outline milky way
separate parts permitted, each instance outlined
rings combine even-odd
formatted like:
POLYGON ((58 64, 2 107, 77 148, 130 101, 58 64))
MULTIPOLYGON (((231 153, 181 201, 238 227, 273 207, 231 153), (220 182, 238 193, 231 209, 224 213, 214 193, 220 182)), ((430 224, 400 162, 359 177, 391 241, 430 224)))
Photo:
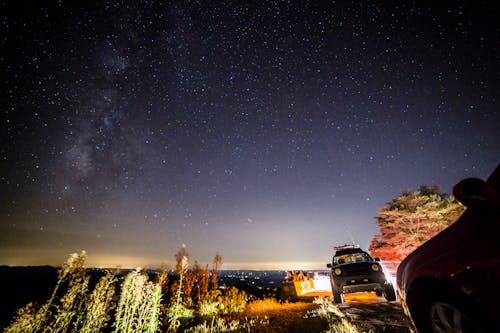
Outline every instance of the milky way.
POLYGON ((474 6, 453 2, 449 7, 422 2, 364 3, 353 1, 242 2, 200 1, 157 2, 113 1, 79 4, 51 1, 47 4, 2 4, 1 61, 3 70, 1 152, 0 264, 58 264, 71 252, 86 249, 94 265, 156 265, 171 261, 180 244, 186 243, 192 258, 207 263, 218 250, 229 267, 287 266, 296 263, 309 267, 322 267, 328 260, 332 245, 355 241, 366 248, 377 230, 374 218, 379 208, 406 189, 415 190, 422 184, 436 184, 449 193, 454 183, 467 176, 486 177, 500 161, 500 85, 498 3, 478 1, 474 6))

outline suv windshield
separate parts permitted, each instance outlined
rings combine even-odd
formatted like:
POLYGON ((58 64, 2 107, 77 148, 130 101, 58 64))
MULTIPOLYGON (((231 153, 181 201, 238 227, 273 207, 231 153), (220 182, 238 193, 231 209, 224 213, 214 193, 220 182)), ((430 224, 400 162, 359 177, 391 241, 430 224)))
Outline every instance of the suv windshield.
POLYGON ((349 253, 351 254, 346 254, 338 256, 333 257, 333 265, 348 264, 362 262, 369 262, 374 260, 366 253, 349 253))

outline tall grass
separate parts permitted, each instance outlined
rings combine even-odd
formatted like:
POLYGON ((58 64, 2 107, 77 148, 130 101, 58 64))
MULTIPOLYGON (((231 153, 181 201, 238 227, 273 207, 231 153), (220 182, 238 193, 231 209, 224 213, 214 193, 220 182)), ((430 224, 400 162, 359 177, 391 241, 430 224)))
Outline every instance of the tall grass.
MULTIPOLYGON (((41 332, 73 332, 94 333, 101 332, 126 333, 145 332, 149 333, 164 332, 268 332, 269 319, 247 318, 250 296, 234 287, 218 288, 218 275, 223 258, 217 253, 213 263, 213 269, 209 272, 208 265, 202 268, 196 263, 193 269, 189 270, 189 257, 184 245, 176 255, 175 274, 169 276, 164 268, 154 281, 149 281, 148 276, 138 268, 121 278, 111 273, 104 274, 92 289, 88 272, 85 268, 86 255, 85 251, 71 255, 58 272, 58 278, 51 296, 42 306, 38 307, 31 303, 18 310, 11 323, 3 332, 7 333, 41 332), (114 299, 117 288, 120 296, 114 299)), ((356 329, 339 309, 327 299, 318 299, 316 314, 327 319, 330 328, 329 332, 357 333, 356 329)), ((259 303, 271 307, 268 300, 259 303)))
POLYGON ((17 312, 13 322, 3 331, 8 333, 27 332, 69 332, 78 331, 70 327, 72 320, 80 311, 83 304, 83 297, 87 291, 88 287, 88 277, 85 272, 84 265, 87 253, 83 252, 71 254, 58 272, 58 278, 54 289, 49 300, 38 309, 31 303, 26 306, 17 312), (56 298, 62 287, 66 287, 67 291, 58 299, 56 298))
POLYGON ((55 313, 53 317, 54 319, 50 326, 51 327, 50 332, 56 332, 54 333, 73 331, 77 330, 70 330, 70 326, 74 318, 78 316, 84 306, 85 295, 88 289, 89 277, 81 273, 77 275, 73 275, 68 284, 68 290, 59 300, 58 304, 55 304, 55 313))
POLYGON ((213 317, 210 322, 206 321, 202 323, 192 327, 188 328, 185 332, 190 333, 204 333, 227 332, 270 332, 262 328, 269 324, 269 319, 261 319, 245 318, 241 321, 236 319, 230 320, 226 320, 222 318, 218 317, 213 317))
POLYGON ((152 333, 157 331, 159 324, 159 318, 161 298, 161 287, 158 283, 148 282, 148 277, 138 269, 129 273, 126 277, 121 287, 121 293, 115 315, 115 320, 113 324, 115 333, 121 332, 125 333, 144 332, 152 333))
POLYGON ((320 306, 315 310, 315 314, 323 318, 327 319, 329 328, 327 333, 359 333, 356 327, 349 319, 330 299, 323 297, 318 297, 313 301, 320 306))
POLYGON ((86 298, 83 311, 80 312, 75 323, 75 327, 79 332, 86 333, 96 333, 102 331, 107 325, 107 324, 110 319, 109 312, 111 308, 111 302, 115 292, 114 284, 116 280, 113 274, 109 273, 102 277, 95 287, 94 291, 86 298))

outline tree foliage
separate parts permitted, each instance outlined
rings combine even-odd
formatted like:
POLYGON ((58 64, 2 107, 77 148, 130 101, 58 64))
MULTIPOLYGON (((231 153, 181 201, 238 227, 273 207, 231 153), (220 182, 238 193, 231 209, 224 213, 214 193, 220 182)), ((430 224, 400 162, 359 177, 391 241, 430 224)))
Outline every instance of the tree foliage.
POLYGON ((447 196, 436 186, 429 187, 423 184, 417 192, 403 191, 401 195, 391 201, 378 212, 377 223, 380 229, 380 234, 375 236, 372 241, 370 247, 371 254, 375 257, 379 257, 385 260, 401 260, 423 243, 453 223, 464 211, 465 207, 459 203, 451 196, 447 196))

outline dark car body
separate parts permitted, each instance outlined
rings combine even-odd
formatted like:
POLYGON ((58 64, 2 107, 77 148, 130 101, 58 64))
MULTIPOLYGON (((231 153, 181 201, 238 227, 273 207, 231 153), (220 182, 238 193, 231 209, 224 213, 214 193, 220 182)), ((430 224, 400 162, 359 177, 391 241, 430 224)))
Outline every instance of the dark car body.
POLYGON ((366 292, 375 291, 380 297, 383 293, 387 300, 391 301, 395 300, 395 293, 393 287, 387 280, 380 264, 367 253, 358 247, 347 245, 346 246, 336 247, 336 251, 332 259, 332 264, 327 264, 327 268, 331 268, 330 277, 334 302, 340 304, 343 300, 342 294, 358 292, 366 292))
POLYGON ((486 182, 475 178, 466 179, 454 186, 454 194, 457 199, 468 207, 462 216, 453 224, 419 247, 400 263, 397 274, 398 291, 406 312, 410 315, 418 332, 500 332, 500 257, 500 167, 499 165, 486 182))

